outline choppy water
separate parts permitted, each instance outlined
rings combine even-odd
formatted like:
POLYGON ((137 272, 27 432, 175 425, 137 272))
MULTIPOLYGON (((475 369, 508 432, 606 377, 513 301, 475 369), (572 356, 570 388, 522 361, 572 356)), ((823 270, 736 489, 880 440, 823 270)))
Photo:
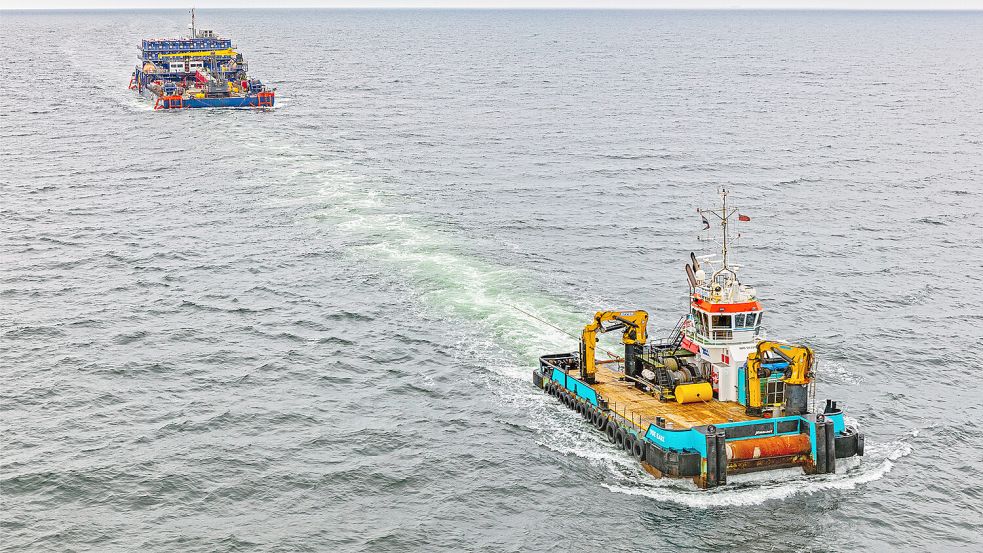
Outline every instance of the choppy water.
POLYGON ((279 86, 276 110, 155 113, 125 88, 140 38, 183 31, 185 12, 2 13, 2 276, 2 545, 3 551, 261 551, 810 550, 979 550, 983 545, 983 385, 983 300, 977 290, 983 262, 983 86, 983 15, 976 13, 201 11, 201 20, 236 39, 254 74, 279 86), (820 354, 820 397, 838 398, 868 433, 867 456, 826 477, 749 477, 725 489, 702 493, 686 483, 655 480, 529 383, 536 355, 573 349, 573 339, 514 310, 515 305, 574 333, 596 308, 631 306, 651 309, 656 332, 668 330, 685 307, 684 261, 697 244, 695 206, 712 204, 723 183, 751 218, 738 255, 765 302, 770 335, 809 342, 820 354))

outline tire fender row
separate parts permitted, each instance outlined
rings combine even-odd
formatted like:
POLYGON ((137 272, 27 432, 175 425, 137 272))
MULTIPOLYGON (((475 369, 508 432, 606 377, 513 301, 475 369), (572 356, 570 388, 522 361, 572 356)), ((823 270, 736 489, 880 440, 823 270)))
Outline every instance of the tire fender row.
POLYGON ((574 395, 568 390, 551 380, 546 380, 543 385, 543 389, 546 393, 559 399, 564 405, 580 414, 582 418, 606 435, 609 441, 633 456, 636 460, 641 461, 645 459, 647 444, 643 439, 616 422, 613 417, 609 417, 605 410, 574 395))

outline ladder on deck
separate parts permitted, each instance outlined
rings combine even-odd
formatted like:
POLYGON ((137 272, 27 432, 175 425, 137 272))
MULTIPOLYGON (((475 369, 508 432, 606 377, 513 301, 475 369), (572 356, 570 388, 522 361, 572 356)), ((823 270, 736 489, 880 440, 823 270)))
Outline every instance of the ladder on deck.
POLYGON ((687 318, 684 314, 678 321, 669 335, 669 336, 660 340, 652 346, 652 351, 676 351, 681 347, 684 335, 683 334, 683 330, 687 318))

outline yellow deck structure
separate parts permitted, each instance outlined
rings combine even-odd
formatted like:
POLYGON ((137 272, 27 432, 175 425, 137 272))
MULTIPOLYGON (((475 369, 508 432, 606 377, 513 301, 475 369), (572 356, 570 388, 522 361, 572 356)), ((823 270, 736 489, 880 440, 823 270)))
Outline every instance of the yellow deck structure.
MULTIPOLYGON (((635 387, 632 382, 621 380, 623 373, 613 370, 606 365, 599 365, 595 374, 596 383, 590 386, 609 403, 609 408, 636 424, 639 428, 644 429, 655 422, 656 417, 662 417, 673 424, 674 428, 683 429, 710 424, 753 420, 754 418, 746 415, 744 406, 733 402, 722 402, 714 400, 699 403, 679 404, 674 401, 664 403, 654 393, 647 393, 635 387)), ((570 377, 580 377, 575 371, 570 371, 570 377)))

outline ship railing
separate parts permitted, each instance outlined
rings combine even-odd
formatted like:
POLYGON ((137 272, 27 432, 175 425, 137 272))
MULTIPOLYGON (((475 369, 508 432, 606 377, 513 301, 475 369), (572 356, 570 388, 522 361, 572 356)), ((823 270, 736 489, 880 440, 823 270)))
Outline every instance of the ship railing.
POLYGON ((733 340, 733 330, 712 330, 712 338, 715 340, 733 340))
POLYGON ((629 409, 627 405, 620 405, 612 401, 608 403, 608 413, 628 425, 644 433, 652 422, 644 418, 642 414, 636 412, 629 409))

